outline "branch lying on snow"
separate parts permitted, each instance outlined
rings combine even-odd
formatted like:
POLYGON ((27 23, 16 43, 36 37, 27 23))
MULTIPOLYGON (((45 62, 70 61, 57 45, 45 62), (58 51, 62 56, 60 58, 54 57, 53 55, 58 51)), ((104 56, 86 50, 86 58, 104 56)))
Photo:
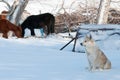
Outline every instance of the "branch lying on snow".
POLYGON ((98 28, 92 29, 94 28, 79 28, 83 30, 95 31, 102 30, 102 31, 111 30, 120 30, 120 29, 112 28, 98 28))

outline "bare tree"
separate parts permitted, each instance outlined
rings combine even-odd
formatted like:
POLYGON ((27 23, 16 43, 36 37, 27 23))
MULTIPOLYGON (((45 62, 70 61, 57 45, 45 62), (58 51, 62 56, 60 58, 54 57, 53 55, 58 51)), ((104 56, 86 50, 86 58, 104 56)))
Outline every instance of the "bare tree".
POLYGON ((70 16, 64 7, 65 2, 66 1, 62 0, 62 4, 60 10, 59 8, 58 13, 61 13, 59 12, 63 10, 63 15, 61 16, 64 22, 64 24, 68 30, 69 34, 70 37, 70 31, 71 33, 70 26, 70 19, 69 18, 70 16), (69 16, 69 17, 68 18, 68 16, 69 16))
POLYGON ((22 13, 24 10, 29 0, 14 0, 14 2, 12 6, 10 6, 8 2, 4 0, 0 0, 0 2, 4 2, 6 5, 7 3, 7 5, 9 9, 8 10, 7 19, 11 22, 17 25, 19 24, 19 21, 21 17, 22 13))
POLYGON ((8 16, 8 20, 17 25, 19 24, 20 16, 21 18, 22 13, 24 10, 29 0, 14 0, 14 2, 11 8, 10 7, 10 12, 8 16))
POLYGON ((109 11, 110 4, 110 0, 101 0, 100 3, 98 14, 98 17, 97 24, 107 24, 109 11))

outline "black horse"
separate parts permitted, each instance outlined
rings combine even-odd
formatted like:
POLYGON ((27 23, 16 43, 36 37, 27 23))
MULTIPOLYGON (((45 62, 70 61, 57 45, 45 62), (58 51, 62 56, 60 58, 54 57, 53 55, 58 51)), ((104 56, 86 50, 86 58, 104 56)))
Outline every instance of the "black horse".
POLYGON ((43 13, 45 14, 36 15, 32 15, 28 17, 27 18, 21 25, 22 31, 22 35, 24 38, 25 30, 26 28, 30 29, 32 37, 33 36, 35 36, 34 28, 35 29, 36 28, 40 29, 41 28, 45 29, 46 26, 47 28, 47 35, 51 34, 49 33, 54 33, 55 17, 51 14, 49 13, 43 13))

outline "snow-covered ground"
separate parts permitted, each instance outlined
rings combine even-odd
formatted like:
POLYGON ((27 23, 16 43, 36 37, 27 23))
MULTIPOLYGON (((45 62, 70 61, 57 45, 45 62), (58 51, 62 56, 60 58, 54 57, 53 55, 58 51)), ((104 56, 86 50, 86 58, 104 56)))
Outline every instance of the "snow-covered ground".
MULTIPOLYGON (((68 33, 64 34, 62 33, 57 35, 51 36, 46 37, 48 38, 37 38, 33 37, 20 39, 12 38, 7 39, 1 38, 0 39, 0 80, 120 80, 120 35, 116 34, 109 37, 104 33, 100 31, 99 36, 93 33, 91 33, 96 42, 100 48, 100 49, 104 51, 106 56, 108 57, 112 64, 112 69, 104 71, 99 71, 91 72, 86 69, 87 66, 88 68, 88 63, 87 58, 85 53, 80 53, 77 51, 84 51, 84 47, 80 46, 79 44, 82 39, 83 41, 83 38, 78 40, 77 42, 76 49, 77 52, 72 52, 73 44, 73 42, 66 47, 66 48, 61 51, 60 50, 63 46, 71 40, 72 39, 60 37, 62 36, 59 35, 68 35, 68 33), (100 40, 102 41, 97 41, 100 40)), ((57 9, 54 7, 52 8, 51 6, 55 5, 55 2, 52 0, 41 0, 41 2, 44 1, 52 2, 54 4, 52 5, 47 5, 50 7, 44 7, 40 8, 39 10, 38 5, 39 7, 40 3, 34 3, 34 5, 31 3, 25 8, 33 14, 37 14, 38 13, 41 8, 42 10, 42 11, 49 12, 55 11, 57 9)), ((5 9, 4 5, 0 5, 0 10, 5 9)), ((39 35, 39 30, 37 31, 36 29, 36 33, 38 37, 39 35)), ((29 36, 29 32, 25 34, 29 36)), ((113 25, 117 27, 120 25, 113 25)), ((87 25, 87 27, 91 26, 92 25, 87 25)), ((40 6, 44 6, 46 5, 42 5, 40 6)), ((105 27, 104 25, 101 27, 105 27)), ((48 3, 43 2, 46 4, 48 3)), ((75 33, 72 34, 75 35, 75 33)))
MULTIPOLYGON (((68 33, 64 34, 62 33, 53 36, 49 36, 46 38, 37 38, 33 37, 22 39, 10 38, 8 39, 0 38, 0 80, 120 80, 120 36, 116 34, 117 35, 112 35, 112 36, 104 40, 100 41, 96 41, 99 47, 104 51, 106 56, 109 58, 112 63, 112 69, 104 71, 99 71, 91 72, 86 69, 87 66, 88 68, 88 63, 87 58, 85 53, 72 52, 73 44, 73 42, 64 49, 61 52, 60 49, 62 47, 72 39, 67 38, 63 38, 59 35, 65 35, 68 33)), ((77 42, 76 51, 80 51, 81 49, 85 50, 84 49, 83 47, 79 45, 80 41, 80 38, 77 42)), ((94 39, 98 39, 100 37, 92 35, 94 39)))

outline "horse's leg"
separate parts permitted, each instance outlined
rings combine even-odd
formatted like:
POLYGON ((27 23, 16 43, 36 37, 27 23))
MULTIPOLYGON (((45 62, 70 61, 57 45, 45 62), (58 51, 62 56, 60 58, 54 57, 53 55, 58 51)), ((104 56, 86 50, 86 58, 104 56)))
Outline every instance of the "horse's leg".
POLYGON ((34 36, 35 36, 35 34, 34 29, 30 29, 31 31, 31 35, 34 36))
POLYGON ((56 32, 54 30, 54 25, 49 26, 51 27, 51 33, 52 33, 56 32))
POLYGON ((47 24, 47 35, 49 35, 51 31, 50 28, 49 24, 48 26, 47 24))
POLYGON ((54 31, 55 19, 53 18, 52 17, 49 24, 50 26, 50 30, 51 32, 49 33, 54 33, 56 31, 54 31))
POLYGON ((22 28, 22 37, 24 37, 25 32, 25 28, 22 28))
POLYGON ((4 34, 3 32, 3 37, 6 38, 8 38, 7 32, 5 32, 4 34))
POLYGON ((42 28, 40 30, 42 38, 44 35, 44 29, 42 28))
POLYGON ((52 22, 50 28, 51 26, 51 33, 52 33, 56 32, 54 30, 54 22, 52 22))

